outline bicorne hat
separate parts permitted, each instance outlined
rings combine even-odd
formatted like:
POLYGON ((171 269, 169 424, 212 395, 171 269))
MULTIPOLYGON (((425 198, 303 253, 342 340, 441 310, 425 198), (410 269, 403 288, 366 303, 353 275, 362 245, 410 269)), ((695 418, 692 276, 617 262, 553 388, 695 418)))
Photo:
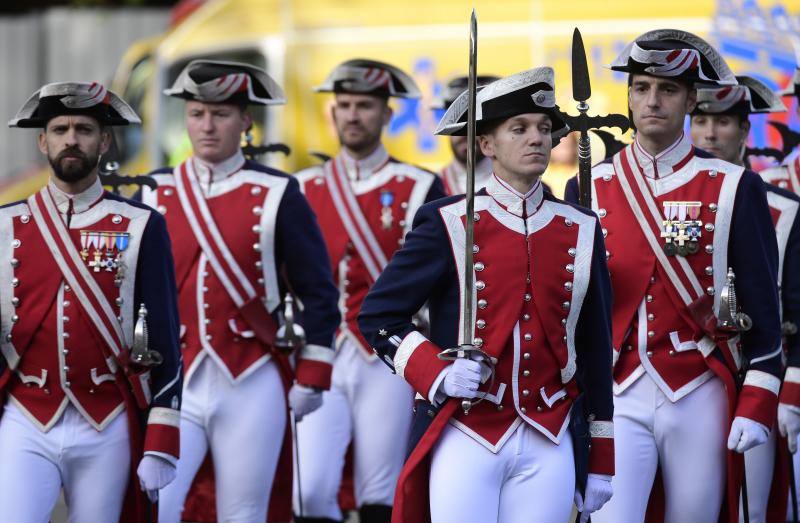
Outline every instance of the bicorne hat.
POLYGON ((92 117, 104 126, 117 126, 142 123, 140 119, 133 109, 122 99, 99 83, 75 82, 50 83, 36 91, 8 123, 9 127, 30 128, 44 128, 49 120, 57 116, 72 115, 83 115, 92 117))

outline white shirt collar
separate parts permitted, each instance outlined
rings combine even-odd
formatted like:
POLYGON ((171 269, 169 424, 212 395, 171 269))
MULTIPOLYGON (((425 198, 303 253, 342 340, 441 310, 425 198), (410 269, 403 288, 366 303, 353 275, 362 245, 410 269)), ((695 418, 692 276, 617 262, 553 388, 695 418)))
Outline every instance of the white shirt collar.
POLYGON ((486 186, 487 193, 505 209, 512 214, 519 217, 523 217, 523 204, 525 205, 525 211, 524 216, 528 217, 537 212, 541 205, 543 200, 543 189, 541 178, 537 179, 533 187, 524 195, 513 188, 508 184, 497 177, 496 174, 492 174, 486 186))
POLYGON ((353 159, 343 148, 339 155, 346 169, 349 180, 365 179, 375 172, 383 168, 389 161, 389 155, 383 144, 379 144, 375 151, 366 157, 359 160, 353 159))
POLYGON ((692 144, 690 139, 682 133, 678 140, 657 155, 653 156, 644 149, 639 142, 638 139, 634 140, 633 149, 636 160, 642 171, 645 176, 652 179, 658 179, 663 178, 682 168, 687 162, 692 151, 692 144))
POLYGON ((217 164, 211 164, 207 163, 195 156, 195 168, 199 181, 204 185, 211 183, 220 181, 228 177, 242 168, 245 162, 245 158, 240 148, 235 153, 227 159, 217 164))
MULTIPOLYGON (((454 158, 446 170, 453 174, 447 182, 455 185, 454 189, 457 189, 459 195, 466 193, 466 166, 462 164, 454 158)), ((492 174, 492 162, 490 158, 483 157, 475 166, 475 190, 477 191, 486 186, 490 179, 492 174)))
POLYGON ((66 215, 71 199, 73 206, 72 213, 76 214, 84 212, 89 209, 103 197, 104 190, 98 177, 94 183, 82 192, 74 195, 69 194, 59 189, 51 179, 48 183, 48 189, 55 202, 57 208, 60 214, 66 215))

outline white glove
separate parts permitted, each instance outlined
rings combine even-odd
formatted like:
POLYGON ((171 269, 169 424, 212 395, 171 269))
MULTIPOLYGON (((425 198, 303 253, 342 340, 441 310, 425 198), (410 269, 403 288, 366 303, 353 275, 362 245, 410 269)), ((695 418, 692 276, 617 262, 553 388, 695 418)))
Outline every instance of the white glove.
POLYGON ((779 404, 778 409, 778 427, 781 435, 787 438, 788 448, 793 455, 797 450, 797 440, 800 433, 800 412, 794 407, 783 404, 779 404))
POLYGON ((591 514, 601 508, 613 496, 613 491, 611 481, 611 476, 595 474, 588 474, 587 483, 585 491, 585 502, 580 492, 576 490, 574 496, 574 502, 578 512, 581 513, 579 523, 586 523, 591 514))
POLYGON ((304 416, 311 413, 319 408, 323 404, 322 391, 301 385, 296 383, 291 388, 288 395, 288 401, 290 408, 293 412, 297 422, 300 422, 304 416))
POLYGON ((146 492, 148 497, 153 504, 158 500, 158 491, 172 482, 176 476, 176 466, 166 459, 156 456, 146 454, 142 458, 137 469, 137 473, 141 489, 146 492))
POLYGON ((442 381, 441 389, 447 396, 461 398, 471 399, 476 397, 481 381, 481 377, 482 367, 480 363, 466 358, 458 358, 449 366, 445 369, 447 373, 442 381))
POLYGON ((766 442, 769 435, 769 430, 762 424, 744 417, 738 416, 733 421, 727 443, 728 449, 741 453, 766 442))

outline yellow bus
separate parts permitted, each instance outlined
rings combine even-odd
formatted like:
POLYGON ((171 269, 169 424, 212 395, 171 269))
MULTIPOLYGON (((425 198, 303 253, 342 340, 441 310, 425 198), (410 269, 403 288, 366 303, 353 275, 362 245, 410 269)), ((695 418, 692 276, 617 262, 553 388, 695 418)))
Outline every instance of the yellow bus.
MULTIPOLYGON (((144 120, 143 127, 123 129, 117 135, 123 151, 123 172, 134 174, 181 161, 191 151, 183 124, 183 101, 161 95, 188 62, 198 57, 245 61, 265 68, 286 90, 287 105, 255 109, 256 141, 290 145, 290 156, 272 155, 262 160, 290 172, 319 161, 311 152, 336 154, 338 147, 329 116, 331 97, 311 91, 337 63, 360 56, 389 62, 411 73, 421 88, 423 99, 393 101, 395 114, 384 136, 389 151, 400 159, 435 170, 451 160, 447 140, 431 135, 439 116, 429 107, 450 77, 466 73, 469 17, 473 4, 478 14, 478 69, 481 74, 506 75, 535 66, 550 65, 556 69, 557 99, 562 110, 575 114, 570 81, 570 44, 573 27, 580 27, 586 45, 593 90, 590 113, 626 112, 626 78, 605 68, 632 37, 651 29, 669 27, 695 32, 719 47, 735 73, 755 75, 778 89, 788 80, 796 64, 786 33, 796 27, 800 0, 674 0, 670 2, 648 2, 577 0, 475 0, 408 0, 401 2, 314 0, 207 0, 165 35, 134 44, 120 65, 112 88, 133 104, 144 120)), ((558 194, 566 175, 575 171, 571 161, 564 166, 552 165, 545 178, 558 194)), ((752 139, 754 145, 763 146, 777 139, 762 122, 755 122, 752 139)), ((796 126, 792 112, 782 120, 796 126)), ((604 154, 599 144, 594 154, 604 154)), ((6 190, 0 200, 9 200, 6 190)))

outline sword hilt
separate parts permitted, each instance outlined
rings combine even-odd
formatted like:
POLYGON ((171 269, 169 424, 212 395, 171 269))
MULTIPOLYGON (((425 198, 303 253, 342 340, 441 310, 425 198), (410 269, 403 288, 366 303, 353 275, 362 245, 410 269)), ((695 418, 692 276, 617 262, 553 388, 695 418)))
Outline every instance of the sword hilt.
MULTIPOLYGON (((494 361, 486 352, 474 345, 465 343, 457 347, 444 350, 437 355, 439 359, 447 361, 454 361, 460 358, 465 358, 486 363, 490 370, 491 383, 493 383, 495 374, 494 361)), ((473 406, 481 402, 485 398, 481 397, 476 400, 463 398, 461 402, 461 408, 466 416, 473 406)))

